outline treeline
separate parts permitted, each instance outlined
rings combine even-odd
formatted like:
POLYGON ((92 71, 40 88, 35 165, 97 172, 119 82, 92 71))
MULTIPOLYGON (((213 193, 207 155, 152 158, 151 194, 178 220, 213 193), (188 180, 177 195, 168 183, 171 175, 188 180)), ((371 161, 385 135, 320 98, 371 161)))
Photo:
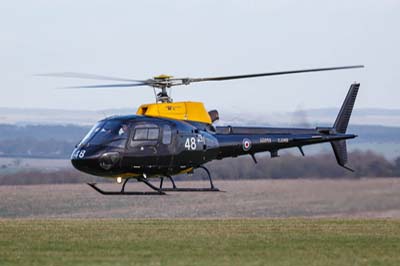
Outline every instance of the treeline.
POLYGON ((209 164, 209 169, 213 171, 216 177, 223 179, 261 179, 268 178, 272 179, 299 178, 350 178, 373 177, 400 177, 400 157, 392 161, 387 159, 383 156, 370 151, 354 151, 349 154, 349 165, 354 171, 354 173, 341 167, 337 164, 333 153, 326 153, 303 157, 291 154, 287 154, 280 157, 272 159, 267 156, 258 156, 256 165, 250 157, 250 156, 237 159, 227 159, 219 162, 217 161, 209 164))
POLYGON ((19 138, 3 140, 0 140, 0 156, 11 157, 36 158, 53 158, 64 159, 69 157, 73 149, 77 142, 57 140, 54 139, 40 140, 30 137, 26 137, 22 138, 19 138))
POLYGON ((78 143, 89 130, 89 127, 70 125, 31 125, 21 126, 0 124, 0 156, 13 157, 40 158, 69 158, 74 146, 78 143))
POLYGON ((72 125, 26 125, 22 126, 18 125, 0 124, 0 140, 31 138, 38 140, 61 140, 69 142, 76 142, 83 138, 83 137, 91 128, 86 126, 72 125))
MULTIPOLYGON (((222 160, 212 162, 206 165, 211 172, 214 179, 219 180, 258 179, 286 179, 309 178, 350 178, 373 177, 400 177, 400 157, 393 161, 388 160, 382 156, 372 152, 365 152, 357 151, 349 154, 350 165, 355 171, 351 172, 342 168, 337 165, 333 154, 323 154, 304 157, 288 154, 272 159, 266 156, 257 156, 258 164, 254 164, 253 160, 249 156, 222 160)), ((82 173, 71 168, 57 171, 48 171, 32 170, 13 173, 6 173, 0 174, 0 185, 52 184, 73 183, 98 182, 110 182, 113 180, 87 175, 82 173)), ((184 180, 206 179, 205 172, 198 168, 192 177, 185 175, 178 176, 177 179, 184 180)))

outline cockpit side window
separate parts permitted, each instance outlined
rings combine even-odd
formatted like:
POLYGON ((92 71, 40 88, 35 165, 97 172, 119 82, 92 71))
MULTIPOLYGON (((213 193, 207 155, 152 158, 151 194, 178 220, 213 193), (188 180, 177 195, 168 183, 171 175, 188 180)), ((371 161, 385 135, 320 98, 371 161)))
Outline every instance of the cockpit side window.
POLYGON ((132 139, 134 140, 132 141, 143 141, 147 140, 152 141, 157 141, 159 138, 159 127, 155 125, 140 125, 135 128, 134 134, 132 139))
POLYGON ((149 128, 148 131, 148 140, 158 140, 159 134, 159 129, 157 128, 149 128))
POLYGON ((163 126, 163 130, 162 143, 165 144, 169 144, 171 143, 172 135, 171 127, 169 125, 165 125, 163 126))
POLYGON ((137 140, 147 140, 148 130, 147 128, 137 128, 135 131, 134 138, 132 139, 137 140))

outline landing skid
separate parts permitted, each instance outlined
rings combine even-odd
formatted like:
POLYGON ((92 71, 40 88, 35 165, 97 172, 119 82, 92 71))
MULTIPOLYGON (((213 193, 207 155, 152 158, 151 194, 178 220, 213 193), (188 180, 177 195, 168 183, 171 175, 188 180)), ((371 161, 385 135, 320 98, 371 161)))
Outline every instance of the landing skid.
POLYGON ((159 187, 156 187, 145 178, 143 177, 137 178, 137 181, 143 183, 154 191, 125 191, 125 187, 127 183, 131 178, 126 178, 122 186, 121 191, 106 191, 99 188, 96 183, 86 183, 96 191, 103 195, 165 195, 165 192, 220 192, 220 190, 214 186, 209 170, 203 166, 198 167, 206 171, 210 183, 210 187, 206 188, 178 188, 174 180, 171 176, 166 176, 172 184, 172 188, 163 188, 164 177, 160 177, 160 183, 159 187))
POLYGON ((163 188, 163 184, 164 178, 162 177, 161 176, 159 189, 162 191, 169 192, 219 192, 220 190, 214 186, 209 170, 205 167, 203 166, 198 167, 201 168, 206 171, 210 183, 210 187, 208 188, 178 188, 174 180, 171 176, 165 176, 171 181, 172 185, 172 188, 163 188))
POLYGON ((122 186, 121 191, 105 191, 99 188, 96 184, 97 183, 87 183, 88 185, 98 192, 103 195, 165 195, 165 193, 155 186, 145 179, 143 178, 137 178, 138 182, 142 182, 155 191, 125 191, 125 188, 126 184, 130 179, 131 178, 127 178, 124 182, 122 186))

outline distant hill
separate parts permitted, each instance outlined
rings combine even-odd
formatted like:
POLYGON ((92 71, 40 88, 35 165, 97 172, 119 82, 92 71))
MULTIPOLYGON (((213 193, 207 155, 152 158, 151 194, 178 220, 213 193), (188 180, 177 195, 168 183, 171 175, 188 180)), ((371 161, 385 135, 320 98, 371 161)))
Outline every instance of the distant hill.
MULTIPOLYGON (((69 158, 74 146, 84 137, 89 130, 91 126, 71 125, 20 125, 0 124, 0 156, 7 157, 55 158, 69 158)), ((400 156, 400 127, 375 126, 367 125, 353 125, 349 127, 349 131, 360 136, 356 139, 349 141, 349 150, 373 150, 384 155, 389 158, 394 158, 400 156)), ((305 148, 306 153, 314 154, 323 150, 330 149, 329 145, 316 145, 314 146, 305 148)))
MULTIPOLYGON (((83 137, 95 122, 111 115, 119 115, 132 114, 136 112, 136 108, 113 109, 96 111, 74 110, 42 109, 0 108, 0 156, 17 157, 23 157, 68 158, 73 148, 83 137)), ((400 109, 361 109, 355 108, 350 123, 349 131, 360 136, 349 142, 349 150, 371 150, 383 154, 389 158, 394 158, 400 155, 400 109)), ((216 122, 217 125, 278 126, 282 127, 291 126, 309 127, 322 126, 331 126, 338 112, 338 108, 322 108, 324 109, 299 110, 292 112, 275 112, 255 113, 248 111, 239 112, 227 109, 220 109, 221 120, 216 122)), ((317 145, 305 148, 306 153, 311 154, 330 149, 329 145, 317 145)))

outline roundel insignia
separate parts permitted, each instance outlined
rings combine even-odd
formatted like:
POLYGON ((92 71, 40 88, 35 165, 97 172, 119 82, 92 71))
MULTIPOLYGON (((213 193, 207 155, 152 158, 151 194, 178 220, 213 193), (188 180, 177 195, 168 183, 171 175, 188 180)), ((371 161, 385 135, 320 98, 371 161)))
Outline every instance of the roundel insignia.
POLYGON ((242 147, 244 151, 249 151, 251 148, 252 144, 250 139, 246 138, 244 140, 243 138, 242 147))

